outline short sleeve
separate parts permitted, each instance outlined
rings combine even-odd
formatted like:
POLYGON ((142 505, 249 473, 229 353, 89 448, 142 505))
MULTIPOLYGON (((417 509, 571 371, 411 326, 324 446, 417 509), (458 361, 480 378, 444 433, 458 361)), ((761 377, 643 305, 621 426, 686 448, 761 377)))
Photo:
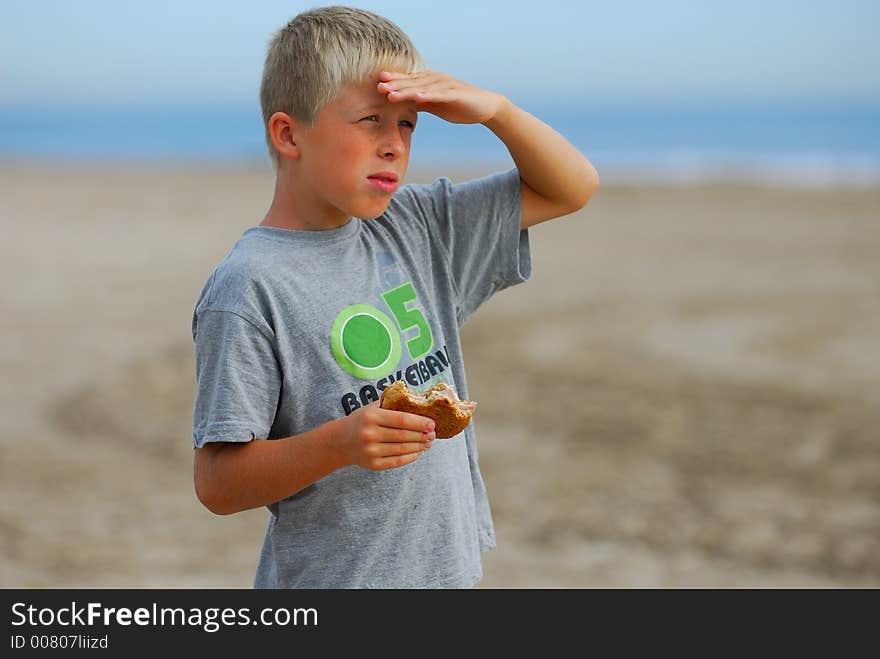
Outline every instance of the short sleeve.
POLYGON ((460 183, 453 183, 447 178, 441 178, 419 191, 431 195, 429 202, 420 204, 423 209, 430 208, 434 217, 428 218, 429 229, 448 262, 456 297, 458 324, 462 325, 473 312, 496 292, 528 280, 531 274, 531 262, 528 230, 521 230, 521 179, 516 168, 460 183))
POLYGON ((276 414, 282 380, 280 367, 274 350, 272 338, 244 315, 232 311, 206 310, 199 311, 193 330, 196 367, 196 391, 193 416, 193 444, 196 449, 209 442, 220 441, 242 442, 267 438, 276 414))

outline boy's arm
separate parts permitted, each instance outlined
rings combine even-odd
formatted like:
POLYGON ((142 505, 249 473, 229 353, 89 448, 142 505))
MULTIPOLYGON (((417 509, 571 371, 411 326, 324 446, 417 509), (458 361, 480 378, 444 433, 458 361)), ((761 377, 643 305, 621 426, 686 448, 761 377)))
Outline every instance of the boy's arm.
POLYGON ((285 498, 345 465, 342 455, 335 449, 332 440, 332 428, 328 424, 299 435, 276 440, 255 440, 243 443, 221 441, 208 443, 194 451, 194 483, 197 496, 204 506, 216 514, 229 514, 262 506, 285 498))
POLYGON ((540 222, 571 213, 585 206, 599 185, 598 174, 592 164, 558 132, 517 106, 500 94, 475 87, 439 72, 425 71, 411 74, 384 72, 379 73, 378 91, 386 93, 389 102, 412 101, 418 111, 426 111, 453 123, 483 123, 503 141, 516 165, 522 181, 522 215, 521 228, 525 229, 540 222))
POLYGON ((435 436, 433 420, 419 415, 381 409, 377 402, 357 410, 347 417, 334 420, 305 433, 275 440, 255 440, 244 443, 234 442, 211 442, 195 450, 194 465, 194 483, 197 496, 208 509, 217 514, 229 514, 263 506, 285 499, 341 467, 356 465, 373 470, 396 468, 413 462, 430 446, 435 436))
POLYGON ((543 122, 505 98, 494 116, 483 123, 504 143, 516 165, 522 181, 522 213, 521 228, 525 229, 538 223, 574 212, 584 207, 599 186, 599 176, 592 164, 559 133, 543 122))

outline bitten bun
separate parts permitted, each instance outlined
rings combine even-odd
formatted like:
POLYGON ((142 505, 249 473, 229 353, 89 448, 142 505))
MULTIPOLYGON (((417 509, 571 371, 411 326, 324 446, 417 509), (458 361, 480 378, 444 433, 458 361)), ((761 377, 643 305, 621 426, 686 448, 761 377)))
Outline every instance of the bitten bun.
POLYGON ((463 431, 470 422, 477 403, 473 401, 464 401, 459 399, 453 388, 445 383, 436 384, 422 394, 410 390, 403 381, 397 380, 383 391, 380 400, 380 408, 406 412, 429 417, 434 420, 436 437, 444 439, 453 437, 463 431))

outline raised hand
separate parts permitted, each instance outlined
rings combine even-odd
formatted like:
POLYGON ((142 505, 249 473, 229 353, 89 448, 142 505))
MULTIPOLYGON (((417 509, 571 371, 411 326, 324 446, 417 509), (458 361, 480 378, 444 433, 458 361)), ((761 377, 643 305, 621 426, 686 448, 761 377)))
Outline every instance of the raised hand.
POLYGON ((378 91, 387 94, 388 102, 413 101, 418 111, 426 111, 452 123, 464 124, 483 123, 493 118, 507 100, 503 95, 476 87, 440 72, 426 71, 411 74, 383 71, 379 75, 378 91))

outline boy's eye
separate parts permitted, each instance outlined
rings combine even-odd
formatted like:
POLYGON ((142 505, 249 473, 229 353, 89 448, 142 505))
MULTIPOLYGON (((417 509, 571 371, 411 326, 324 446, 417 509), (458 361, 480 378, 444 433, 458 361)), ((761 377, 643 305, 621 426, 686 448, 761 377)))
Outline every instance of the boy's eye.
MULTIPOLYGON (((415 124, 408 120, 402 120, 401 124, 402 123, 407 125, 411 130, 415 130, 415 124)), ((374 120, 378 121, 378 115, 369 115, 361 120, 374 120)))

